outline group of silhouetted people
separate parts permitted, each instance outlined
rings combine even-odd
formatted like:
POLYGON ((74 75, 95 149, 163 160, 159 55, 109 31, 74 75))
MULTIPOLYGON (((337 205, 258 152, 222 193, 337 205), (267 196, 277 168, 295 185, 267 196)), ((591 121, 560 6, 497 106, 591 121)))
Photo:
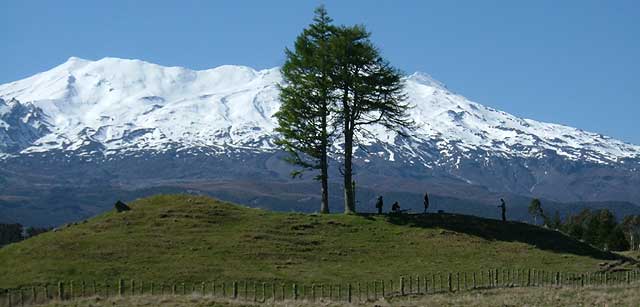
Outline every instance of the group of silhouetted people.
MULTIPOLYGON (((377 210, 378 214, 383 214, 383 196, 378 196, 375 206, 377 210)), ((506 221, 506 204, 503 198, 500 199, 501 204, 497 207, 501 209, 501 215, 502 221, 506 221)), ((396 200, 391 207, 391 213, 401 213, 409 210, 401 210, 399 203, 396 200)), ((427 191, 424 196, 424 202, 423 200, 424 210, 425 215, 430 206, 429 197, 427 191)))
MULTIPOLYGON (((379 196, 377 199, 375 207, 377 208, 378 214, 383 214, 383 197, 379 196)), ((401 213, 409 210, 401 210, 401 208, 398 201, 396 201, 392 204, 391 208, 391 212, 394 213, 401 213)), ((424 198, 424 213, 426 214, 429 207, 429 198, 428 193, 425 193, 424 198)))
MULTIPOLYGON (((383 197, 381 196, 379 196, 376 203, 376 207, 378 211, 378 214, 383 214, 383 197)), ((391 207, 391 212, 394 213, 399 213, 403 212, 401 209, 398 201, 397 201, 393 203, 391 207)))

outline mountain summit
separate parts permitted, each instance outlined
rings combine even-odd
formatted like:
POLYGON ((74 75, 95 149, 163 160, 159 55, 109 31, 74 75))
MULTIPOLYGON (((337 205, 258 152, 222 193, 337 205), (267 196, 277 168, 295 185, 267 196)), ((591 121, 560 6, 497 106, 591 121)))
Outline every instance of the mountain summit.
MULTIPOLYGON (((15 147, 0 143, 0 148, 6 154, 40 152, 54 149, 87 154, 86 148, 108 155, 145 149, 162 150, 168 147, 232 147, 256 150, 273 150, 272 140, 276 123, 272 116, 279 108, 277 84, 283 82, 278 68, 257 71, 248 67, 227 65, 207 70, 195 71, 180 67, 166 67, 138 60, 109 58, 93 61, 72 57, 66 62, 50 70, 25 79, 0 86, 0 97, 6 100, 14 99, 38 109, 49 120, 38 124, 45 133, 36 134, 39 138, 29 138, 31 143, 15 147)), ((372 129, 373 134, 365 136, 367 144, 379 143, 388 150, 400 146, 405 147, 403 158, 426 165, 435 162, 431 155, 434 151, 444 158, 462 156, 481 149, 491 155, 528 158, 541 156, 548 150, 569 160, 584 160, 600 163, 618 162, 622 159, 640 157, 640 146, 635 146, 597 134, 559 125, 543 123, 518 117, 480 105, 449 91, 444 84, 423 73, 414 73, 406 78, 406 91, 413 108, 410 113, 419 127, 412 139, 403 139, 379 126, 372 129)), ((393 155, 383 151, 387 159, 394 160, 393 155)))
MULTIPOLYGON (((166 67, 138 60, 109 58, 93 61, 73 57, 57 67, 22 80, 0 85, 0 183, 0 215, 9 220, 18 221, 45 207, 60 222, 92 215, 111 206, 110 196, 125 199, 148 195, 158 191, 205 193, 228 200, 281 210, 315 210, 317 185, 311 181, 290 181, 290 167, 280 160, 282 154, 274 145, 276 121, 272 116, 280 107, 278 86, 283 80, 278 68, 255 70, 249 67, 227 65, 199 71, 178 67, 166 67), (293 190, 287 187, 294 183, 304 185, 293 190)), ((499 196, 522 205, 532 196, 558 202, 595 201, 622 201, 640 205, 640 147, 598 134, 570 127, 522 118, 475 103, 451 91, 442 83, 423 72, 405 76, 405 90, 412 109, 408 112, 419 128, 407 138, 376 125, 359 137, 363 146, 354 150, 358 201, 366 205, 384 192, 410 202, 426 189, 446 199, 450 210, 455 203, 460 212, 483 214, 487 208, 469 210, 470 203, 493 204, 499 196)), ((331 180, 339 179, 338 167, 332 167, 331 180)), ((342 148, 338 142, 333 149, 337 152, 342 148)), ((340 204, 339 199, 331 199, 332 204, 340 204)))

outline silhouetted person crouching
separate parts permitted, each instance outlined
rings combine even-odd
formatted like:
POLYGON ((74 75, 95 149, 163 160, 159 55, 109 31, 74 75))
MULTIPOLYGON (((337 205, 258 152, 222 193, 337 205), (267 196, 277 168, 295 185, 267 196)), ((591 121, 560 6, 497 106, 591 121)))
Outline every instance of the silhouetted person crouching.
POLYGON ((391 208, 392 212, 395 213, 401 213, 400 206, 398 202, 396 202, 398 201, 394 202, 391 208))

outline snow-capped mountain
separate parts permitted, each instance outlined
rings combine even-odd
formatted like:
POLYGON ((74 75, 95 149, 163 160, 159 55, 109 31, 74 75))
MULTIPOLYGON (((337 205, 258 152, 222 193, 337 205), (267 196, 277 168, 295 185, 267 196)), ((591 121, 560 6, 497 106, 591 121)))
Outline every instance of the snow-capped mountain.
MULTIPOLYGON (((207 70, 197 71, 179 67, 165 67, 137 60, 106 58, 95 62, 72 57, 65 63, 50 70, 25 79, 0 86, 0 97, 6 100, 16 99, 25 105, 24 115, 37 114, 30 120, 35 130, 27 133, 18 143, 0 139, 0 151, 12 154, 39 152, 55 149, 88 153, 98 151, 107 155, 144 149, 163 150, 169 146, 188 147, 209 147, 224 150, 226 146, 258 150, 273 150, 272 141, 276 123, 272 116, 279 108, 277 84, 283 82, 278 68, 258 71, 242 66, 223 66, 207 70)), ((426 164, 435 162, 430 153, 435 149, 444 158, 479 150, 510 157, 536 157, 549 150, 569 159, 607 163, 640 156, 640 147, 600 135, 564 126, 524 119, 480 105, 450 91, 441 83, 422 73, 416 73, 406 78, 406 91, 412 106, 411 115, 419 127, 411 140, 400 140, 396 134, 379 127, 372 128, 373 134, 364 140, 366 144, 380 142, 387 149, 402 143, 405 158, 426 164)), ((393 152, 380 152, 388 159, 394 159, 393 152)), ((10 125, 5 121, 0 126, 6 129, 17 124, 10 125)))
MULTIPOLYGON (((285 209, 314 201, 316 186, 307 194, 292 194, 283 199, 288 190, 277 190, 273 184, 292 183, 288 177, 289 170, 273 144, 276 122, 272 115, 279 109, 278 87, 283 81, 278 68, 257 71, 243 66, 225 66, 199 71, 178 67, 166 67, 138 60, 111 58, 92 61, 72 57, 62 65, 22 80, 0 85, 0 217, 6 208, 21 208, 76 204, 74 211, 92 212, 104 209, 106 195, 93 196, 100 186, 102 193, 119 194, 168 187, 173 191, 200 191, 242 202, 285 209), (255 193, 234 193, 230 185, 213 187, 209 182, 224 179, 243 186, 249 180, 258 182, 265 190, 252 186, 255 193), (41 197, 34 201, 33 187, 42 188, 41 197), (79 188, 86 189, 74 194, 68 191, 79 188), (94 209, 97 199, 104 202, 94 209)), ((412 108, 409 113, 418 126, 410 137, 402 137, 379 126, 372 127, 360 138, 364 146, 355 150, 356 178, 363 195, 370 197, 380 191, 413 193, 426 187, 442 196, 491 201, 498 193, 521 197, 542 197, 557 201, 624 201, 640 204, 640 147, 601 135, 565 126, 525 119, 475 103, 451 91, 442 83, 422 72, 405 77, 405 90, 412 108)), ((56 211, 62 221, 68 215, 56 211)), ((340 177, 334 167, 333 179, 340 177)))

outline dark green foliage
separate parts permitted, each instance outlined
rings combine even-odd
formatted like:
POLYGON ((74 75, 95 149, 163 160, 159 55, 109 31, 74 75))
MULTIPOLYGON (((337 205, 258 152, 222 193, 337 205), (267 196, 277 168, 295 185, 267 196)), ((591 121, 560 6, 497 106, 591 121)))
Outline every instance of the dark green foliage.
MULTIPOLYGON (((587 209, 585 209, 577 215, 567 217, 566 221, 561 225, 561 229, 574 238, 581 239, 593 245, 603 249, 619 251, 630 249, 628 228, 625 227, 624 223, 619 225, 616 220, 614 215, 607 209, 598 210, 593 212, 587 209)), ((633 218, 625 218, 626 222, 633 218)))
POLYGON ((328 150, 333 140, 334 132, 341 131, 344 139, 344 164, 341 170, 344 177, 345 205, 345 213, 355 212, 355 195, 353 189, 353 178, 352 159, 353 149, 358 146, 358 136, 368 133, 365 127, 372 124, 378 124, 397 131, 401 134, 406 134, 413 126, 406 113, 409 106, 404 103, 405 97, 401 73, 380 56, 378 49, 370 42, 370 34, 363 26, 341 27, 333 26, 324 7, 318 7, 313 24, 296 39, 294 50, 286 50, 286 61, 282 69, 285 84, 281 88, 282 107, 276 114, 279 126, 276 130, 282 136, 276 143, 289 154, 288 162, 301 167, 291 175, 296 176, 307 170, 320 169, 320 174, 317 178, 322 181, 322 202, 321 212, 328 212, 328 194, 327 190, 328 164, 328 150))
POLYGON ((331 80, 331 74, 334 64, 328 48, 329 42, 335 31, 335 27, 331 25, 331 20, 323 6, 315 10, 314 22, 297 37, 293 50, 286 49, 286 60, 282 68, 282 73, 285 83, 280 88, 281 109, 275 114, 279 126, 275 129, 282 136, 275 142, 290 155, 286 160, 300 168, 292 173, 293 177, 301 175, 303 171, 319 169, 321 173, 315 178, 321 181, 322 189, 322 201, 320 213, 329 213, 328 198, 328 157, 327 152, 331 141, 332 133, 329 129, 329 119, 334 98, 334 89, 331 80))
POLYGON ((21 241, 23 238, 22 234, 23 230, 23 226, 20 224, 0 224, 0 246, 21 241))
POLYGON ((609 233, 605 241, 609 250, 618 251, 622 251, 629 250, 630 247, 621 226, 617 226, 609 233))
POLYGON ((353 174, 352 161, 353 149, 359 146, 358 136, 369 133, 365 128, 375 123, 403 134, 411 130, 414 123, 406 116, 409 105, 405 103, 401 73, 382 58, 378 50, 370 40, 370 33, 361 25, 349 27, 339 27, 331 45, 332 52, 336 60, 336 68, 334 78, 334 83, 339 93, 340 101, 337 106, 337 119, 336 124, 342 131, 344 139, 344 163, 342 171, 344 178, 345 204, 345 213, 355 213, 355 198, 352 188, 353 174))
POLYGON ((622 229, 625 234, 625 236, 630 244, 631 250, 636 250, 640 249, 640 215, 631 215, 624 218, 621 224, 622 229))

